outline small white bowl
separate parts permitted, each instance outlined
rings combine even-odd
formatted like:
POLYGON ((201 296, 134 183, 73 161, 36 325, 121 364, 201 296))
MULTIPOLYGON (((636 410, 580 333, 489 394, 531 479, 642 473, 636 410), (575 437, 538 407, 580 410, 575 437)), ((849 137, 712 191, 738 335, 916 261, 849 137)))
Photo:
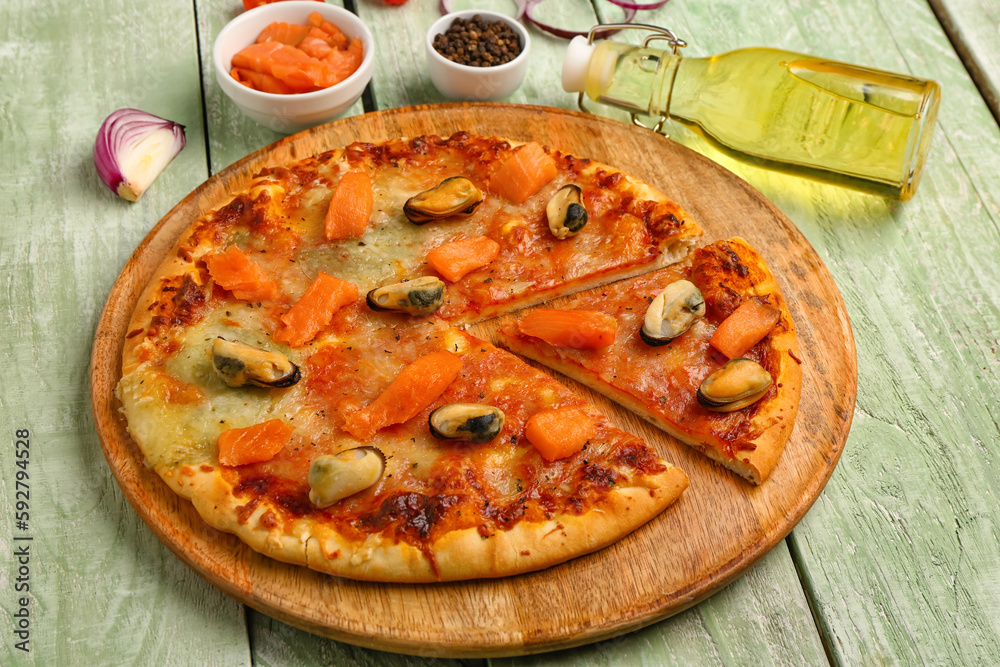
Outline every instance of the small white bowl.
POLYGON ((505 15, 494 12, 481 10, 464 10, 444 15, 429 28, 425 41, 427 65, 432 82, 443 95, 453 100, 482 101, 502 100, 513 94, 522 83, 527 71, 530 42, 527 31, 521 23, 505 15), (478 14, 488 21, 502 21, 510 26, 520 38, 523 50, 516 58, 505 64, 489 67, 475 67, 459 64, 446 58, 435 50, 433 44, 435 36, 445 33, 456 18, 468 19, 478 14))
POLYGON ((291 134, 334 119, 352 106, 359 98, 373 75, 374 65, 374 40, 368 28, 356 15, 336 6, 311 0, 291 0, 261 6, 241 14, 226 25, 216 39, 213 50, 213 60, 217 81, 224 92, 247 116, 277 132, 291 134), (345 80, 331 87, 313 92, 285 95, 256 91, 237 82, 231 75, 231 59, 238 51, 255 41, 262 30, 271 23, 278 21, 306 25, 311 12, 318 12, 327 20, 336 25, 350 38, 358 38, 362 41, 364 54, 360 67, 345 80))

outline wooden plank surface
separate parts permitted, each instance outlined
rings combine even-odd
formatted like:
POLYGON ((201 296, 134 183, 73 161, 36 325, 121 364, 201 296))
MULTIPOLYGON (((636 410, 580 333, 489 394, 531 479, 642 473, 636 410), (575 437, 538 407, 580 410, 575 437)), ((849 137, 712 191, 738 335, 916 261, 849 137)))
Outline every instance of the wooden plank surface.
MULTIPOLYGON (((176 206, 144 241, 115 284, 97 331, 92 377, 96 426, 115 477, 140 515, 172 550, 214 584, 255 608, 318 633, 365 646, 430 655, 513 655, 573 646, 638 628, 687 608, 728 583, 785 536, 819 494, 841 453, 854 405, 854 346, 842 302, 828 274, 797 230, 764 199, 715 164, 645 130, 583 114, 533 107, 493 104, 406 108, 330 124, 262 150, 220 173, 176 206), (515 140, 530 138, 617 166, 660 190, 686 192, 678 203, 704 227, 707 240, 741 235, 765 256, 788 300, 800 344, 812 353, 802 357, 802 399, 794 433, 768 482, 754 488, 617 406, 577 386, 571 386, 621 425, 640 436, 688 473, 692 487, 681 502, 630 536, 593 555, 519 577, 418 587, 340 580, 261 557, 231 538, 207 528, 189 503, 180 501, 143 463, 136 446, 127 435, 112 392, 120 376, 120 351, 140 292, 185 228, 250 183, 250 176, 263 167, 288 164, 292 155, 313 154, 354 140, 375 141, 391 136, 448 135, 467 127, 478 127, 515 140), (675 167, 669 174, 651 171, 640 155, 675 167), (589 581, 593 588, 575 586, 576 581, 589 581)), ((498 322, 480 324, 478 332, 498 322)))
POLYGON ((1000 36, 1000 4, 990 0, 929 0, 930 5, 995 118, 1000 119, 1000 36))
POLYGON ((4 454, 0 468, 0 552, 1 599, 4 611, 0 665, 169 664, 237 665, 251 663, 240 606, 181 564, 145 527, 122 496, 100 451, 89 406, 88 369, 93 333, 103 301, 122 264, 153 223, 206 176, 194 18, 190 6, 159 4, 142 7, 115 0, 71 4, 12 0, 0 8, 0 136, 4 157, 0 164, 1 233, 0 272, 4 277, 3 314, 0 324, 0 362, 8 371, 0 389, 0 419, 4 454), (98 178, 90 155, 99 125, 111 111, 132 105, 187 125, 188 147, 136 205, 115 197, 98 178), (28 528, 15 525, 16 479, 14 433, 21 428, 30 430, 28 528), (13 615, 21 610, 20 597, 28 598, 29 652, 17 649, 13 615), (15 549, 29 546, 28 563, 14 559, 15 549), (16 576, 29 586, 27 593, 15 590, 16 576))
POLYGON ((667 620, 630 634, 589 646, 530 657, 490 659, 490 667, 559 667, 637 665, 661 667, 699 665, 723 665, 737 667, 752 665, 798 666, 827 664, 827 658, 809 610, 807 599, 797 579, 785 575, 794 568, 787 546, 779 545, 743 576, 715 595, 695 607, 667 620))

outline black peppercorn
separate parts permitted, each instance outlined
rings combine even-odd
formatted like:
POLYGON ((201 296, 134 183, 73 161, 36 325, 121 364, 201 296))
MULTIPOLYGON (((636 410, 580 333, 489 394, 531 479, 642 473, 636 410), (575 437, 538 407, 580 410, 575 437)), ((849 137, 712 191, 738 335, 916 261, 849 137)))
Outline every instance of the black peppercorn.
POLYGON ((436 35, 433 42, 434 49, 444 57, 459 64, 476 67, 487 67, 501 65, 511 61, 521 53, 523 47, 517 34, 506 22, 485 20, 478 14, 469 19, 456 18, 446 32, 436 35))

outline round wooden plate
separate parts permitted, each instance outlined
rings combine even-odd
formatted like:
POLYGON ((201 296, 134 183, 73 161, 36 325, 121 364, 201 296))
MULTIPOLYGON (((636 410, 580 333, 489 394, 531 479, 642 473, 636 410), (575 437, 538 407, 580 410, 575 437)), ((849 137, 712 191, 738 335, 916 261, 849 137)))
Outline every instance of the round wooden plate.
POLYGON ((312 632, 357 645, 412 654, 469 657, 516 655, 571 647, 628 632, 680 612, 725 586, 788 534, 820 494, 839 458, 853 417, 857 375, 854 341, 844 303, 826 267, 796 227, 756 190, 715 163, 648 130, 590 115, 542 107, 478 104, 395 109, 343 120, 284 139, 247 157, 212 177, 169 212, 138 247, 113 287, 97 329, 91 368, 92 403, 101 444, 114 475, 137 513, 176 555, 219 588, 257 610, 312 632), (754 487, 618 407, 574 383, 566 382, 591 399, 623 428, 645 438, 690 475, 691 485, 674 506, 612 547, 540 572, 500 579, 429 585, 376 584, 339 579, 258 555, 233 536, 212 529, 143 464, 140 452, 126 431, 115 394, 126 327, 143 286, 184 229, 201 214, 215 208, 263 167, 282 164, 349 143, 430 134, 448 135, 457 130, 534 141, 615 166, 650 183, 680 203, 705 229, 705 242, 740 235, 758 249, 777 277, 798 328, 804 375, 801 404, 793 435, 774 473, 761 487, 754 487))

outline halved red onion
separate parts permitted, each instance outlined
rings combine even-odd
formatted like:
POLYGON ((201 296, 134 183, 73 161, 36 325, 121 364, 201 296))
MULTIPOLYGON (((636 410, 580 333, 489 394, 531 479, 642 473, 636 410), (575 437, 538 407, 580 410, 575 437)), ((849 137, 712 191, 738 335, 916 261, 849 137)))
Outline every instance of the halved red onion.
POLYGON ((101 179, 113 192, 130 201, 137 201, 161 172, 185 146, 186 139, 182 125, 136 109, 127 108, 116 111, 106 118, 99 130, 93 151, 96 168, 101 179))

